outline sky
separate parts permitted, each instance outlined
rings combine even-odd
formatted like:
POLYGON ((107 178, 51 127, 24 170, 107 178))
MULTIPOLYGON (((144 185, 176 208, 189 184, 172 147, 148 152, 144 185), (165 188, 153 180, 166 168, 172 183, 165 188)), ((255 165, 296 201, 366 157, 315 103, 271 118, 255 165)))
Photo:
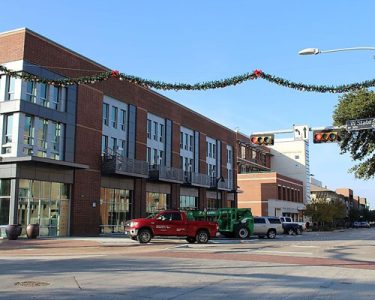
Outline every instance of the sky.
MULTIPOLYGON (((315 47, 323 50, 363 46, 375 46, 375 34, 371 33, 375 27, 375 1, 370 0, 356 1, 347 0, 333 1, 296 1, 198 0, 180 1, 112 0, 48 1, 2 0, 1 7, 0 32, 26 27, 109 68, 128 74, 154 80, 193 83, 226 78, 259 69, 267 73, 293 81, 312 84, 335 85, 362 81, 375 78, 375 51, 358 51, 342 52, 312 56, 299 56, 297 52, 306 47, 315 47)), ((332 115, 340 95, 298 91, 280 86, 258 79, 222 89, 203 91, 159 91, 164 95, 216 121, 233 130, 237 129, 249 135, 253 132, 291 129, 293 124, 323 127, 332 125, 332 115)), ((337 144, 314 144, 310 142, 310 172, 331 190, 342 187, 351 188, 355 194, 368 199, 371 209, 375 209, 375 180, 357 180, 347 170, 355 164, 348 155, 341 155, 337 144)))

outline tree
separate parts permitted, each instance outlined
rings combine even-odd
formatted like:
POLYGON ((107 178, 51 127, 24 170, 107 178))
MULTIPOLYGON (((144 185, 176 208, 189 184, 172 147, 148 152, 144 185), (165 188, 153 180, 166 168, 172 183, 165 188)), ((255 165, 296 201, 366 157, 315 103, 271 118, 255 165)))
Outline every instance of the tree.
MULTIPOLYGON (((354 161, 359 161, 359 163, 350 169, 350 172, 354 173, 355 177, 367 180, 375 177, 375 131, 371 129, 363 130, 349 132, 344 130, 340 133, 341 141, 340 143, 341 153, 349 153, 354 161)), ((336 126, 345 125, 348 120, 374 118, 375 116, 375 92, 363 89, 345 94, 339 98, 339 102, 336 106, 333 116, 334 124, 336 126)))
POLYGON ((315 199, 310 203, 306 205, 305 215, 311 217, 313 222, 321 223, 323 226, 328 223, 334 226, 338 223, 346 218, 346 209, 345 204, 340 201, 328 201, 325 199, 315 199))

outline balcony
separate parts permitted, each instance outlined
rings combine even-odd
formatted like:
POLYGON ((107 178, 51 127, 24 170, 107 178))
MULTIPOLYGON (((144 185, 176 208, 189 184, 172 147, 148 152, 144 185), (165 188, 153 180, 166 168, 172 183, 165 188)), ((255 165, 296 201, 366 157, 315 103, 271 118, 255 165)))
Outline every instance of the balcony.
POLYGON ((131 176, 144 178, 148 178, 148 163, 145 161, 127 158, 115 153, 110 154, 104 154, 102 162, 102 172, 105 174, 115 174, 131 176))
POLYGON ((224 190, 229 191, 233 190, 233 181, 229 181, 228 179, 223 179, 225 178, 221 177, 221 181, 214 177, 210 177, 210 187, 216 189, 216 188, 219 190, 224 190))
POLYGON ((151 167, 150 165, 149 173, 150 179, 178 183, 183 183, 184 181, 184 173, 182 169, 175 168, 173 167, 169 167, 161 165, 152 165, 151 167))
POLYGON ((196 173, 192 172, 191 175, 191 185, 196 186, 209 188, 211 185, 211 179, 208 175, 199 173, 196 173))

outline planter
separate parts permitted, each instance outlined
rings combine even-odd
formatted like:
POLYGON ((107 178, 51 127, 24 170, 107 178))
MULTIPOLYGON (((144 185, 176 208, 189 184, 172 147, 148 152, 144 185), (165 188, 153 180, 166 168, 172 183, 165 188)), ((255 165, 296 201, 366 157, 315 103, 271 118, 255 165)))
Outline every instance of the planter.
POLYGON ((28 239, 36 239, 39 235, 39 224, 29 224, 28 226, 27 224, 26 232, 28 239))
POLYGON ((8 239, 11 240, 17 240, 18 238, 21 234, 22 230, 22 226, 19 224, 11 224, 6 227, 6 234, 8 239))

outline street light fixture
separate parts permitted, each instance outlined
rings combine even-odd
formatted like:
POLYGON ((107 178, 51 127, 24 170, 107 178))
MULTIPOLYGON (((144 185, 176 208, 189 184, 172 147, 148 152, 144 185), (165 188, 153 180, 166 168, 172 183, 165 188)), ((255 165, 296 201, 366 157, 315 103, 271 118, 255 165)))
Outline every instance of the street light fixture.
POLYGON ((299 55, 316 55, 322 53, 326 53, 337 52, 346 51, 365 50, 375 50, 375 47, 353 47, 349 48, 343 48, 328 50, 321 50, 317 48, 306 48, 298 52, 299 55))

